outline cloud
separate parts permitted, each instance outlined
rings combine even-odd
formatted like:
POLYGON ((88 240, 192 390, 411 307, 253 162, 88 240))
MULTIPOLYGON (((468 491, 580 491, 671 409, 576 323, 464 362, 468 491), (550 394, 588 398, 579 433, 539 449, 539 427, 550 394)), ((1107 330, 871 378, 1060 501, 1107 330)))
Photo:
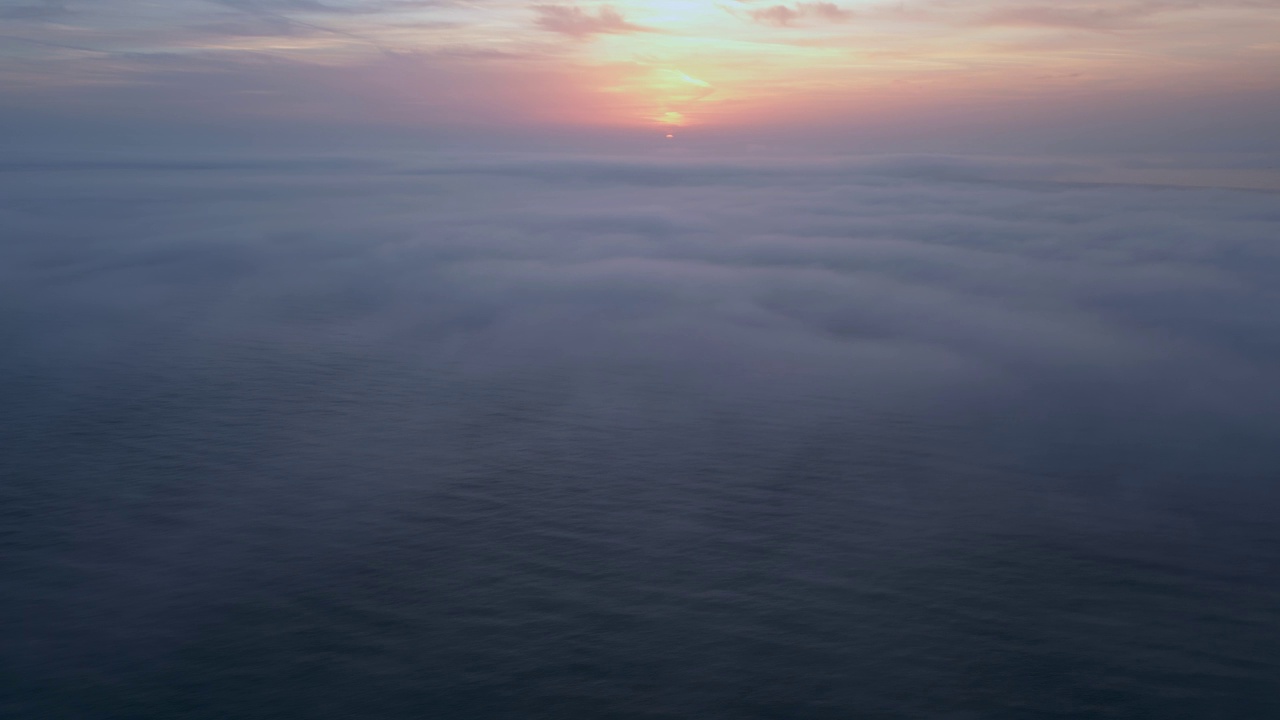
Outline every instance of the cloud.
POLYGON ((0 19, 31 20, 45 20, 68 15, 71 11, 67 4, 67 0, 43 0, 39 2, 17 5, 9 7, 0 6, 0 19))
MULTIPOLYGON (((1280 427, 1280 251, 1275 240, 1280 194, 1223 189, 1105 184, 1107 166, 1069 158, 1009 160, 940 156, 750 161, 674 154, 664 159, 395 152, 355 155, 68 153, 0 160, 0 373, 0 415, 11 506, 34 509, 8 517, 14 591, 6 594, 4 658, 18 658, 27 717, 48 716, 90 668, 122 713, 155 716, 151 688, 207 678, 210 664, 186 654, 201 644, 224 648, 230 597, 275 603, 284 557, 305 601, 352 576, 338 559, 357 546, 359 564, 421 546, 464 608, 475 604, 476 577, 498 577, 506 565, 448 561, 455 549, 582 564, 594 546, 555 528, 553 550, 524 547, 558 517, 598 524, 603 568, 625 567, 633 538, 655 526, 724 522, 705 536, 730 539, 750 570, 796 528, 811 528, 812 548, 793 557, 829 557, 835 527, 855 527, 856 550, 831 559, 836 579, 853 558, 881 555, 848 509, 907 543, 925 537, 951 548, 951 524, 1011 543, 1019 557, 1041 537, 1154 537, 1152 557, 1162 562, 1183 526, 1188 547, 1204 550, 1204 526, 1160 507, 1240 507, 1258 496, 1249 527, 1274 529, 1275 428, 1280 427), (1069 524, 1071 533, 1043 534, 1045 522, 1069 524), (616 513, 647 509, 644 523, 616 513)), ((633 543, 660 578, 693 546, 682 537, 672 544, 633 543)), ((405 602, 387 602, 396 612, 422 598, 422 562, 398 562, 405 602)), ((214 692, 217 716, 248 716, 261 709, 258 697, 229 711, 214 692)), ((555 562, 544 586, 561 589, 567 573, 555 562)), ((420 699, 393 692, 388 716, 420 699)), ((493 602, 528 598, 499 584, 493 602)), ((475 652, 475 633, 458 633, 456 647, 475 652)), ((511 633, 502 631, 494 658, 507 658, 511 633)), ((903 597, 917 591, 919 574, 907 576, 903 597)), ((1142 167, 1162 173, 1177 161, 1142 167)))
POLYGON ((309 14, 356 15, 375 15, 418 10, 443 6, 448 4, 448 0, 376 0, 351 4, 339 4, 324 2, 320 0, 209 0, 213 2, 249 12, 264 13, 297 12, 309 14))
MULTIPOLYGON (((995 3, 985 8, 975 9, 975 14, 969 17, 968 22, 980 26, 1022 26, 1104 31, 1138 27, 1160 16, 1181 12, 1204 9, 1206 4, 1192 0, 1139 0, 1124 2, 1097 2, 1092 0, 1068 3, 1018 2, 995 3)), ((1218 10, 1274 11, 1277 7, 1268 0, 1221 0, 1213 4, 1218 10)))
POLYGON ((619 34, 643 32, 652 32, 651 29, 630 23, 615 9, 608 5, 600 7, 594 15, 578 6, 558 5, 537 5, 533 7, 537 14, 536 25, 545 30, 562 34, 577 38, 584 38, 599 34, 619 34))
POLYGON ((1028 4, 999 7, 978 16, 974 22, 980 25, 1033 26, 1096 30, 1110 30, 1132 25, 1152 15, 1178 8, 1182 6, 1156 3, 1139 3, 1141 4, 1082 7, 1028 4))
POLYGON ((777 5, 751 12, 750 16, 757 22, 781 27, 790 26, 801 20, 817 20, 835 23, 847 21, 852 17, 852 13, 832 3, 824 2, 802 2, 793 6, 777 5))
POLYGON ((473 368, 499 372, 526 363, 588 365, 628 357, 689 372, 689 382, 711 381, 698 367, 730 380, 757 373, 831 393, 958 388, 981 382, 1003 388, 1096 382, 1146 402, 1171 402, 1228 412, 1267 412, 1276 394, 1256 385, 1280 353, 1266 338, 1280 336, 1270 287, 1274 194, 1092 184, 1080 163, 1011 164, 951 157, 905 157, 832 164, 539 160, 440 160, 416 165, 236 163, 28 166, 0 174, 11 200, 3 219, 13 237, 115 238, 106 244, 10 244, 4 251, 7 306, 41 313, 49 323, 19 325, 29 351, 114 325, 121 341, 156 330, 171 308, 191 332, 269 337, 292 324, 303 307, 335 309, 309 332, 344 334, 367 342, 420 342, 424 352, 461 354, 473 368), (69 195, 104 171, 118 179, 95 212, 42 214, 39 194, 57 186, 69 195), (135 223, 139 205, 188 208, 184 213, 135 223), (268 180, 282 175, 316 178, 306 187, 268 180), (59 268, 69 273, 59 284, 32 268, 59 268))

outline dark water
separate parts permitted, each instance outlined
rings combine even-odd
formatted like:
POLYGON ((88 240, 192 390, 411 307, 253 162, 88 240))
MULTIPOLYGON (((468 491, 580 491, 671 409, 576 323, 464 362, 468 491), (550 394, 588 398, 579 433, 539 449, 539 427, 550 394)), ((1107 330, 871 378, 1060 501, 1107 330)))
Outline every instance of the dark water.
POLYGON ((0 714, 3 718, 1280 718, 1280 253, 1280 199, 1267 193, 994 181, 953 160, 886 161, 839 168, 543 161, 15 164, 0 173, 1 466, 0 714))

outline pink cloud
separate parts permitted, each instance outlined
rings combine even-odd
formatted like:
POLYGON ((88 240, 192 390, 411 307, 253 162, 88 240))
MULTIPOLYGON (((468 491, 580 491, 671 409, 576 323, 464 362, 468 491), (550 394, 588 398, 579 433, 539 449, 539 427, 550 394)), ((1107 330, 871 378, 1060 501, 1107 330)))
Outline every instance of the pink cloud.
POLYGON ((567 35, 577 38, 584 38, 598 34, 620 34, 652 31, 650 29, 628 22, 618 11, 609 6, 603 6, 594 15, 577 6, 563 5, 538 5, 533 7, 538 14, 536 25, 542 29, 567 35))
POLYGON ((758 22, 782 27, 791 25, 798 20, 807 19, 814 19, 830 22, 844 22, 852 16, 851 12, 829 2, 803 2, 791 7, 784 5, 777 5, 764 9, 751 12, 751 17, 758 22))

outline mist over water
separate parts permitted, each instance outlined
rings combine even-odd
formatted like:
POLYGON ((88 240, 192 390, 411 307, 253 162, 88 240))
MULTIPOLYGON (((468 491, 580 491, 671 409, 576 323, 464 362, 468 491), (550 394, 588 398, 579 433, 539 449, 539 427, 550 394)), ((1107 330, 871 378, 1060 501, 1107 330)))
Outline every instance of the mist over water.
POLYGON ((387 157, 373 155, 209 160, 178 157, 0 162, 0 717, 13 718, 1280 718, 1280 289, 1280 193, 1259 168, 1093 167, 1076 160, 874 156, 825 162, 454 155, 387 157))

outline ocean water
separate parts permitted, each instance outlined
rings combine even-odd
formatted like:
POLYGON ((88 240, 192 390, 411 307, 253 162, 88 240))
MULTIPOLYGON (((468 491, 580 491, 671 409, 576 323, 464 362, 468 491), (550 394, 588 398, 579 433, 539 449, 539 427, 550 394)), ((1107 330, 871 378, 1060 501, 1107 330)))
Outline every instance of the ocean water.
POLYGON ((1280 715, 1280 194, 1264 190, 1086 181, 1066 162, 905 156, 810 163, 428 155, 251 159, 21 159, 0 167, 0 718, 610 718, 1267 719, 1280 715))

